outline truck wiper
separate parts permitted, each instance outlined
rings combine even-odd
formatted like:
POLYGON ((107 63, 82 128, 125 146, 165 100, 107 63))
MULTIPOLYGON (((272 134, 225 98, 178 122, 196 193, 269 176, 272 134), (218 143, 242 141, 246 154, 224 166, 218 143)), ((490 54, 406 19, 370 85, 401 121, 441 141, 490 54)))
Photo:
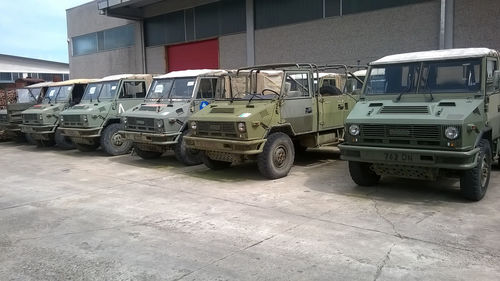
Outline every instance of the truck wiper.
POLYGON ((397 102, 399 102, 401 99, 402 95, 408 92, 409 92, 409 91, 411 88, 411 86, 409 86, 400 93, 399 94, 394 101, 397 102))

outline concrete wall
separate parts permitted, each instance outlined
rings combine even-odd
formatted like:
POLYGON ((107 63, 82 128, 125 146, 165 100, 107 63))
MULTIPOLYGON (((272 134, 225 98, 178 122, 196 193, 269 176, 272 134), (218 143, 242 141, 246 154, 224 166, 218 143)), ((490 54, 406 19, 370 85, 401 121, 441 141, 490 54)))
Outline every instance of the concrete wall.
POLYGON ((156 74, 162 74, 166 72, 165 51, 165 47, 163 46, 159 46, 157 47, 147 47, 146 50, 146 59, 147 73, 156 74))
POLYGON ((487 47, 500 50, 500 0, 455 0, 454 29, 454 47, 487 47))
POLYGON ((141 24, 137 22, 109 17, 103 15, 99 15, 96 2, 95 1, 67 10, 67 18, 68 38, 99 31, 132 23, 135 23, 136 33, 135 31, 136 42, 134 46, 120 49, 106 51, 80 56, 72 56, 71 42, 68 47, 70 68, 70 78, 98 78, 109 75, 124 73, 143 73, 142 39, 140 33, 141 24))
POLYGON ((359 60, 364 64, 389 54, 404 52, 434 49, 439 48, 440 4, 439 0, 426 3, 386 9, 319 20, 310 22, 258 30, 255 33, 255 42, 256 64, 284 62, 341 63, 354 64, 359 60))
POLYGON ((237 68, 246 66, 246 33, 238 34, 224 36, 219 37, 219 60, 221 68, 237 68))

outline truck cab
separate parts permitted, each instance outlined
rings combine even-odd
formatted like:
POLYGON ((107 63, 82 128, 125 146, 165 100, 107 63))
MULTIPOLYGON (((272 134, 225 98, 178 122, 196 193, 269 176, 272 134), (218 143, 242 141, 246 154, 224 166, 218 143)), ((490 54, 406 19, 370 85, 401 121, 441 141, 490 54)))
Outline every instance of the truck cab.
POLYGON ((466 48, 409 53, 387 56, 371 63, 369 67, 361 98, 346 120, 346 134, 345 141, 340 147, 342 158, 349 161, 349 171, 354 182, 362 186, 376 185, 381 178, 387 176, 417 179, 436 180, 439 175, 456 177, 460 178, 460 191, 465 198, 476 201, 481 200, 486 192, 489 183, 492 160, 499 153, 500 121, 500 86, 499 55, 497 51, 485 48, 466 48))
POLYGON ((122 74, 110 76, 94 81, 88 85, 82 98, 80 104, 67 109, 61 113, 61 134, 71 140, 78 150, 86 152, 95 150, 100 146, 108 155, 121 155, 129 152, 133 142, 125 140, 119 132, 123 127, 121 120, 121 115, 127 110, 143 102, 148 88, 152 80, 152 75, 146 74, 122 74))
POLYGON ((192 115, 217 99, 222 97, 227 79, 228 72, 223 70, 210 70, 202 69, 198 70, 175 71, 164 75, 155 77, 144 102, 125 112, 122 116, 124 129, 121 133, 126 140, 133 143, 135 153, 144 159, 159 158, 165 151, 173 150, 177 159, 186 165, 193 165, 200 164, 201 160, 198 154, 186 148, 183 139, 187 131, 187 119, 192 115))
POLYGON ((10 138, 19 139, 27 138, 28 142, 33 142, 29 136, 25 136, 21 131, 20 125, 22 124, 22 112, 36 104, 41 102, 47 89, 53 82, 42 82, 16 89, 17 99, 15 103, 8 104, 6 110, 0 111, 0 130, 5 130, 10 138))
POLYGON ((64 110, 80 102, 86 87, 93 80, 85 79, 76 79, 60 82, 55 82, 51 83, 47 90, 41 103, 37 104, 22 112, 22 117, 23 123, 20 127, 22 132, 30 136, 39 147, 58 145, 61 149, 68 149, 73 148, 72 143, 62 135, 59 129, 60 121, 60 113, 64 110))
POLYGON ((260 172, 267 178, 274 179, 286 176, 293 164, 296 150, 304 150, 309 147, 317 147, 327 145, 336 145, 342 141, 344 130, 344 120, 357 100, 337 87, 344 87, 347 76, 347 67, 343 65, 327 66, 322 67, 312 64, 280 64, 243 68, 230 75, 229 87, 225 92, 224 97, 207 106, 202 110, 194 114, 189 120, 190 132, 185 138, 187 147, 201 152, 204 164, 212 169, 219 169, 248 160, 256 160, 260 172))

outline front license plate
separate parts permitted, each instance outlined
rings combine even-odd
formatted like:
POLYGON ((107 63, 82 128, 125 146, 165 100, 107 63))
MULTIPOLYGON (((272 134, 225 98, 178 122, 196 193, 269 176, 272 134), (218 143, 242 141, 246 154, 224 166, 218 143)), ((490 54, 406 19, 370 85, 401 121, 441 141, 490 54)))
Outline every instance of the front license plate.
POLYGON ((77 131, 73 131, 69 130, 71 131, 65 131, 65 135, 72 136, 78 136, 78 132, 77 131))
POLYGON ((384 152, 383 155, 385 161, 402 162, 414 162, 415 159, 416 161, 416 155, 410 153, 398 152, 384 152))

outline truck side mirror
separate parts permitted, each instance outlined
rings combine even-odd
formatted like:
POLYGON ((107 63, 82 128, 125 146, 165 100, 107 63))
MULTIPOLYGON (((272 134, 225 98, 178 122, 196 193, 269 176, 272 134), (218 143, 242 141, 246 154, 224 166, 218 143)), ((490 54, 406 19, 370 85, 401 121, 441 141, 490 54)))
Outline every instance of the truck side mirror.
POLYGON ((493 79, 493 87, 494 85, 495 90, 499 90, 500 88, 500 70, 496 70, 495 72, 494 70, 493 79))

